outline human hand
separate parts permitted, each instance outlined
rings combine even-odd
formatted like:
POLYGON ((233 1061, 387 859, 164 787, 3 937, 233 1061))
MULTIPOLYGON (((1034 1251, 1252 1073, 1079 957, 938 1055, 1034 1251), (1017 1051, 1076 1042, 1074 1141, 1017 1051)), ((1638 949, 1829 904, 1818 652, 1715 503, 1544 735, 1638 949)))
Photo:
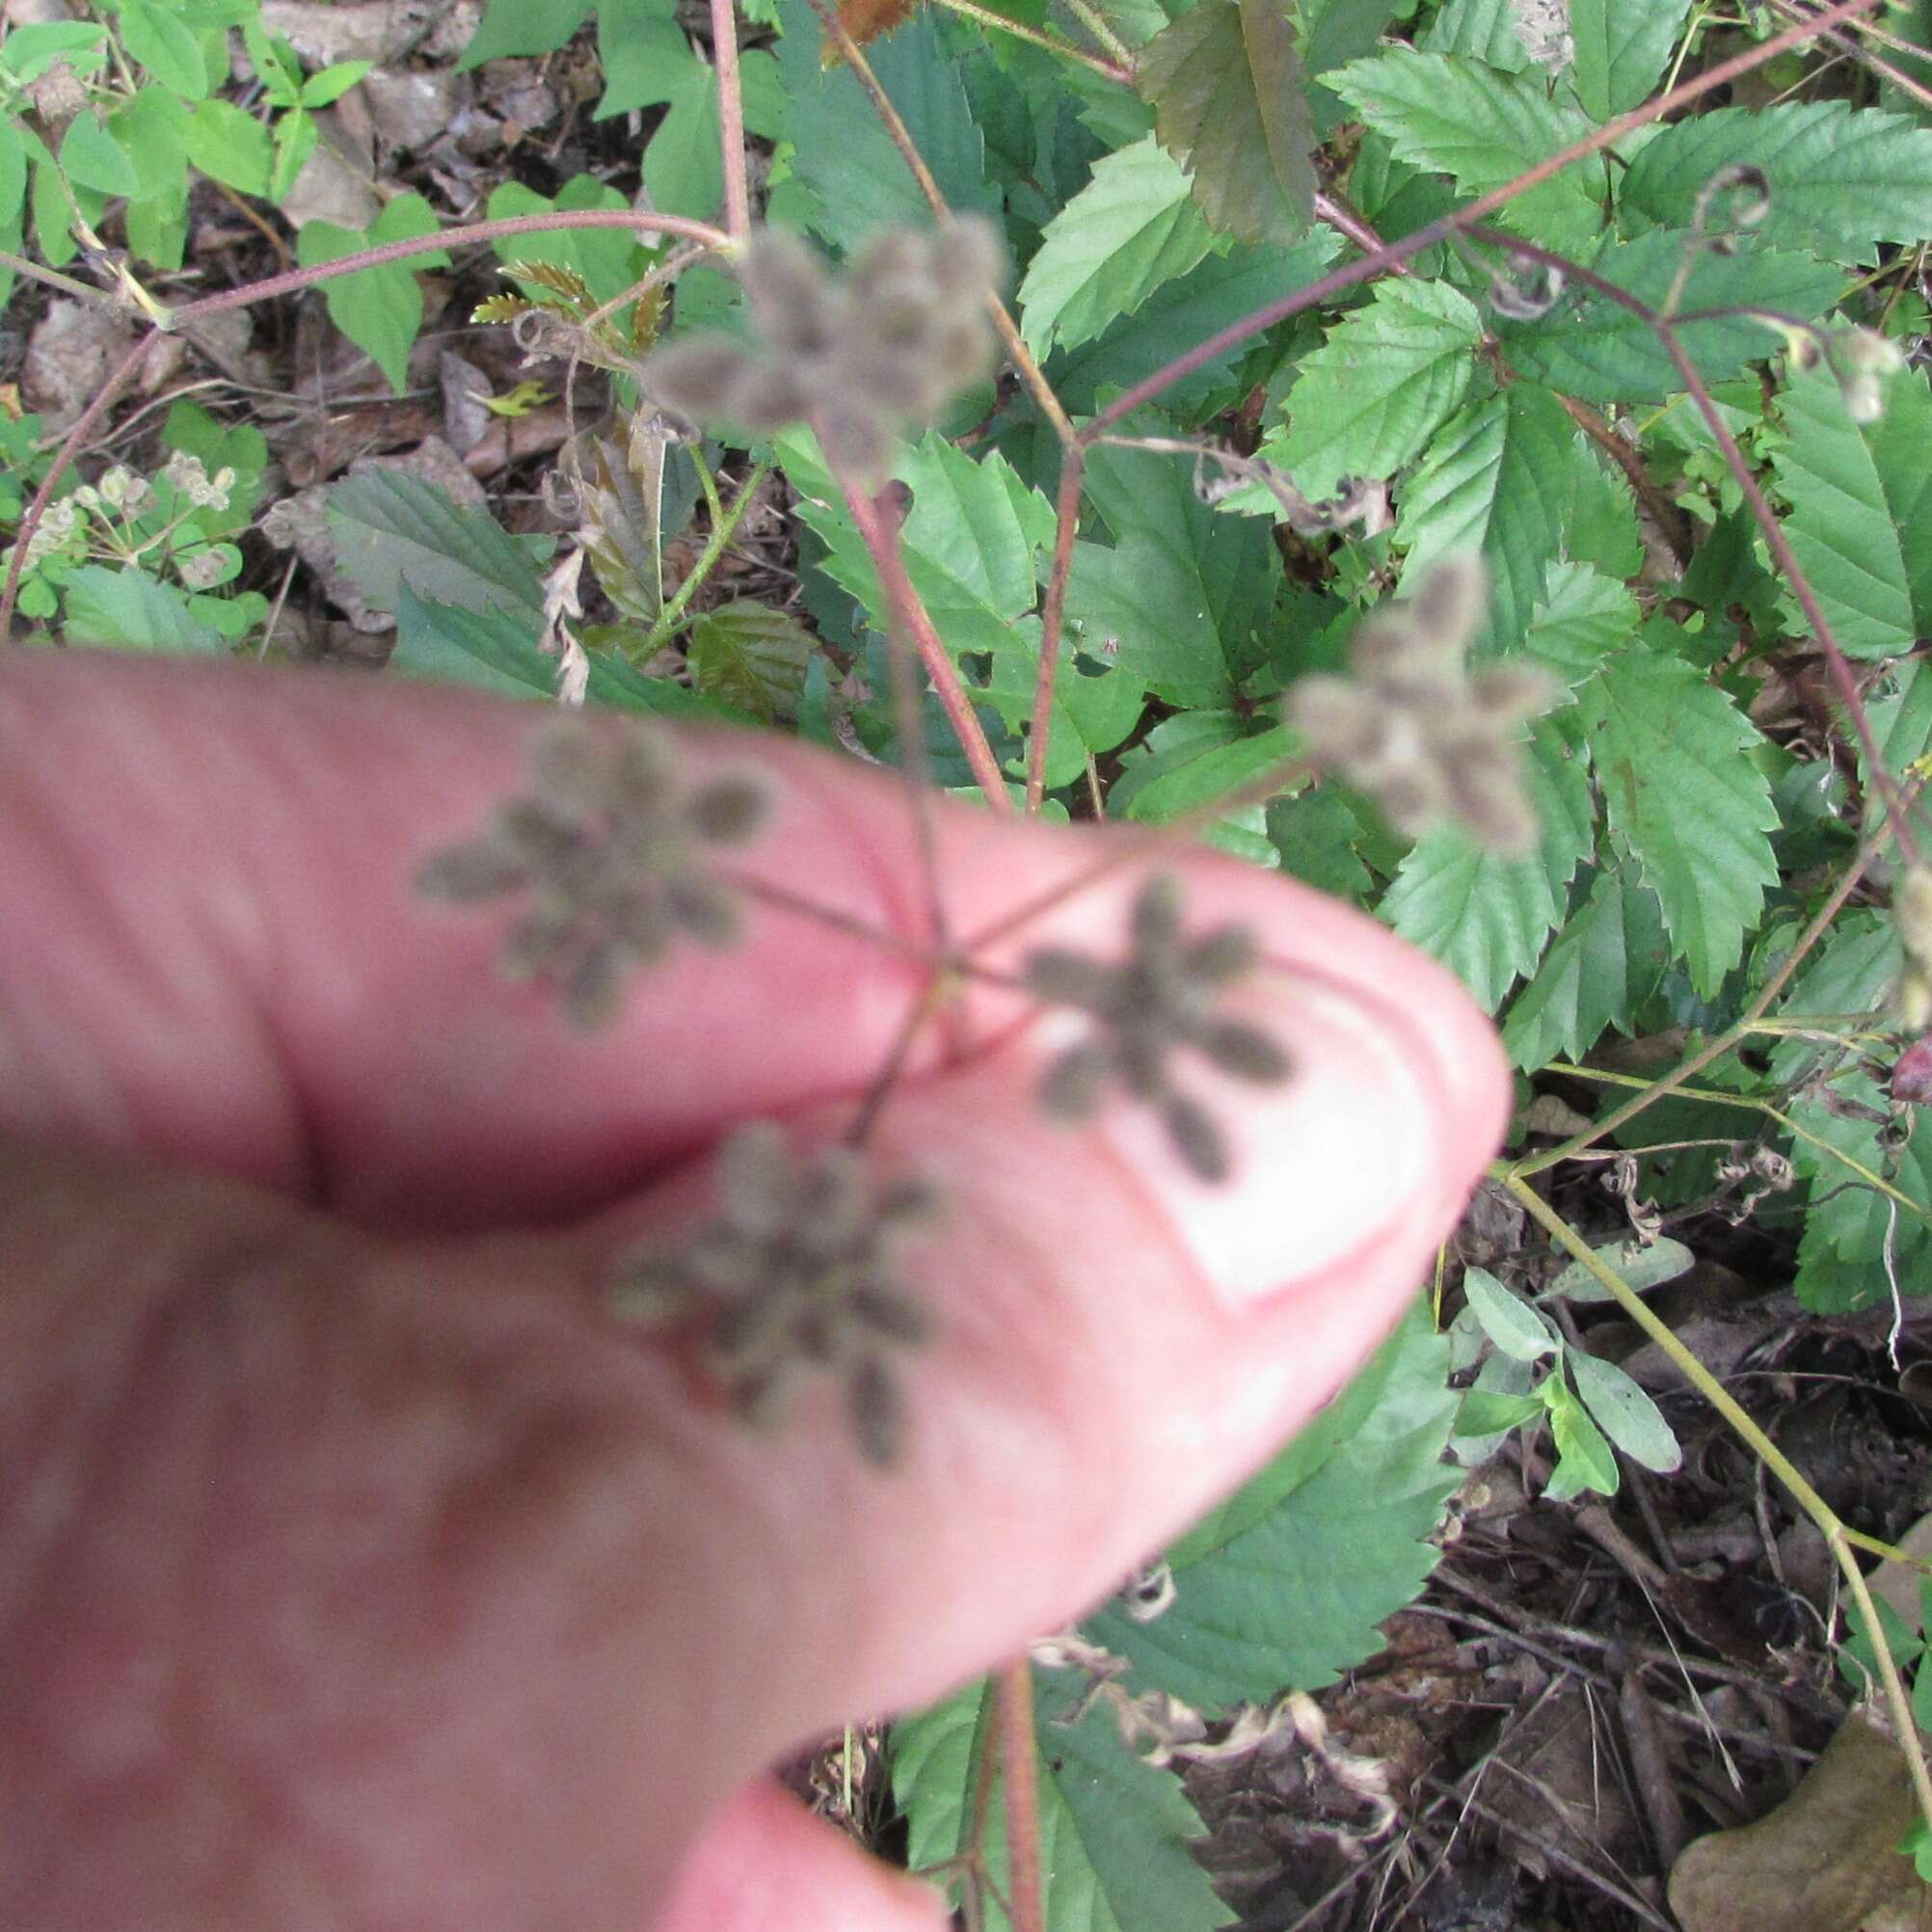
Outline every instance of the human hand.
MULTIPOLYGON (((1493 1035, 1445 976, 1365 920, 1306 890, 1205 853, 1178 860, 1191 918, 1248 922, 1270 961, 1253 997, 1297 1064, 1284 1087, 1226 1089, 1240 1167, 1227 1186, 1202 1186, 1131 1109, 1070 1131, 1037 1113, 1038 1031, 1007 995, 973 996, 929 1031, 871 1140, 881 1166, 934 1176, 951 1202, 942 1235, 913 1251, 943 1333, 908 1371, 914 1429, 902 1468, 872 1470, 815 1397, 777 1436, 756 1436, 698 1400, 657 1339, 614 1322, 598 1294, 614 1255, 705 1207, 708 1150, 734 1121, 777 1115, 806 1143, 835 1138, 926 985, 919 960, 761 906, 737 951, 684 950, 637 987, 609 1033, 574 1034, 542 993, 496 977, 501 921, 414 901, 412 873, 520 786, 535 713, 415 685, 14 654, 0 676, 0 1922, 14 1932, 913 1932, 944 1923, 931 1893, 874 1865, 759 1774, 841 1721, 928 1699, 1076 1615, 1257 1463, 1343 1381, 1401 1312, 1499 1133, 1508 1089, 1493 1035)), ((738 866, 879 928, 917 929, 923 895, 904 795, 885 777, 785 742, 756 742, 777 816, 738 866)), ((969 933, 1083 867, 1094 838, 947 808, 938 817, 947 902, 969 933)), ((1017 942, 1116 946, 1134 868, 1060 905, 1017 942)), ((700 770, 745 758, 743 738, 701 734, 688 746, 700 770)))

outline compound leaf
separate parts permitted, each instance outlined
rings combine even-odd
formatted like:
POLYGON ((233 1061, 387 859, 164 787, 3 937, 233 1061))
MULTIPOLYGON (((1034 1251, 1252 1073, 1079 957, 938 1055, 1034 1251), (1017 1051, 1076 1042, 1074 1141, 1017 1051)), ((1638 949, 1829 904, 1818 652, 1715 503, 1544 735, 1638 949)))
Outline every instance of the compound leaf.
POLYGON ((1783 399, 1788 438, 1773 455, 1779 491, 1790 507, 1786 532, 1842 649, 1853 657, 1885 657, 1904 655, 1932 628, 1932 476, 1923 460, 1932 429, 1932 392, 1921 370, 1886 378, 1884 416, 1865 427, 1851 419, 1829 370, 1821 364, 1794 376, 1783 399))
POLYGON ((1575 50, 1571 76, 1586 113, 1602 122, 1642 103, 1664 71, 1688 10, 1689 0, 1569 0, 1569 24, 1575 50))
MULTIPOLYGON (((1580 111, 1547 95, 1540 74, 1506 74, 1473 58, 1396 47, 1338 68, 1323 78, 1390 143, 1397 159, 1448 174, 1462 190, 1477 194, 1502 185, 1590 131, 1590 123, 1580 111)), ((1519 196, 1496 218, 1560 249, 1581 245, 1601 226, 1601 209, 1583 183, 1596 177, 1577 166, 1519 196)))
POLYGON ((1189 180, 1180 164, 1150 136, 1098 161, 1087 185, 1049 222, 1018 292, 1023 335, 1037 356, 1054 346, 1071 347, 1099 335, 1117 316, 1133 313, 1159 285, 1192 269, 1213 247, 1213 233, 1190 198, 1189 180))
POLYGON ((1516 1064, 1528 1071, 1557 1059, 1581 1060, 1610 1025, 1627 1025, 1636 989, 1632 979, 1662 954, 1663 933, 1655 900, 1646 888, 1608 870, 1596 876, 1589 895, 1514 1003, 1502 1031, 1504 1044, 1516 1064))
POLYGON ((1758 733, 1731 701, 1682 659, 1633 640, 1584 687, 1579 701, 1611 824, 1635 853, 1645 880, 1657 892, 1668 929, 1700 994, 1710 999, 1742 954, 1744 938, 1761 913, 1764 888, 1778 877, 1767 832, 1779 822, 1766 777, 1746 754, 1760 741, 1758 733))
POLYGON ((1189 165, 1194 198, 1214 227, 1246 242, 1289 245, 1306 233, 1312 223, 1317 183, 1312 161, 1314 134, 1293 20, 1284 0, 1199 0, 1139 53, 1136 85, 1153 108, 1159 144, 1189 165))
POLYGON ((1479 551, 1489 567, 1491 603, 1489 635, 1496 644, 1513 645, 1525 636, 1535 605, 1544 598, 1551 560, 1559 549, 1565 501, 1573 489, 1577 445, 1572 424, 1552 393, 1534 385, 1520 384, 1465 406, 1437 432, 1402 494, 1396 540, 1409 546, 1403 582, 1410 588, 1439 557, 1455 552, 1479 551))
POLYGON ((1534 972, 1544 944, 1563 917, 1568 885, 1594 844, 1593 810, 1584 760, 1575 754, 1553 720, 1542 720, 1533 729, 1524 763, 1543 838, 1537 852, 1511 859, 1482 849, 1456 829, 1444 826, 1424 835, 1405 859, 1380 910, 1395 930, 1454 969, 1487 1010, 1494 1012, 1518 977, 1534 972))
POLYGON ((1637 151, 1623 179, 1617 204, 1625 226, 1689 228, 1699 195, 1717 173, 1731 164, 1756 167, 1770 183, 1770 207, 1754 231, 1765 246, 1806 250, 1842 259, 1868 260, 1880 241, 1915 241, 1932 233, 1932 132, 1900 116, 1834 100, 1776 105, 1756 111, 1732 107, 1689 117, 1664 126, 1637 151))
POLYGON ((1286 470, 1305 496, 1317 500, 1332 496, 1344 476, 1387 477, 1417 456, 1441 425, 1464 402, 1474 378, 1484 321, 1472 302, 1446 282, 1412 278, 1381 282, 1369 303, 1344 316, 1318 350, 1305 360, 1288 400, 1288 427, 1260 452, 1286 470))
MULTIPOLYGON (((1514 369, 1588 402, 1659 400, 1683 389, 1682 379, 1651 327, 1638 314, 1581 285, 1534 322, 1496 317, 1493 326, 1514 369)), ((1768 308, 1808 321, 1825 312, 1843 290, 1842 273, 1808 255, 1751 248, 1730 255, 1698 249, 1676 302, 1677 313, 1721 308, 1768 308)), ((1593 272, 1659 310, 1670 297, 1685 260, 1686 230, 1657 228, 1628 241, 1608 238, 1590 263, 1593 272)), ((1682 325, 1677 335, 1705 382, 1719 382, 1783 346, 1782 331, 1743 315, 1726 315, 1682 325)))

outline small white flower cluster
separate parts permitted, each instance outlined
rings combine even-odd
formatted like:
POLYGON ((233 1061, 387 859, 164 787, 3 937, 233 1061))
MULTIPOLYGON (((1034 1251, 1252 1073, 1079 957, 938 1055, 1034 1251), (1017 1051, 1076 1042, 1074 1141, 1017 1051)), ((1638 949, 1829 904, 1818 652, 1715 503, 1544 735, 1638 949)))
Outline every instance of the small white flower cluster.
POLYGON ((101 476, 97 484, 83 484, 72 493, 70 501, 90 510, 103 508, 129 517, 138 516, 151 494, 151 486, 148 480, 121 465, 116 465, 101 476))
POLYGON ((237 478, 232 467, 224 466, 210 478, 200 457, 176 450, 161 472, 161 478, 186 496, 194 506, 222 512, 229 508, 229 495, 237 478))

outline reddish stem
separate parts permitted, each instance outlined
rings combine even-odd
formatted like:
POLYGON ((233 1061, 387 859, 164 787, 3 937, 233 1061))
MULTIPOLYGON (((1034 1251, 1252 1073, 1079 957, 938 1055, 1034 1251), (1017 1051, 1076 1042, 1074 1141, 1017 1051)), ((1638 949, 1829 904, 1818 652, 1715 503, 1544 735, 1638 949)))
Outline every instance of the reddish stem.
POLYGON ((720 121, 720 143, 725 190, 726 227, 733 238, 742 244, 750 233, 750 215, 738 38, 734 0, 710 0, 713 56, 720 121))
POLYGON ((1854 671, 1754 473, 1673 324, 1633 294, 1556 252, 1493 229, 1477 227, 1469 229, 1471 238, 1543 263, 1641 318, 1656 334, 1717 443, 1778 568, 1799 603, 1837 686, 1883 802, 1902 857, 1913 866, 1920 859, 1900 792, 1872 732, 1854 671))
POLYGON ((1003 1775, 1003 1795, 1007 1845, 1012 1932, 1046 1932, 1038 1834, 1037 1760, 1033 1725, 1032 1665, 1024 1655, 999 1671, 995 1695, 1003 1775))
POLYGON ((887 603, 890 622, 914 644, 988 807, 1000 814, 1013 810, 997 762, 955 667, 904 567, 896 530, 888 529, 874 499, 841 476, 838 484, 877 573, 887 603))
POLYGON ((1175 382, 1208 364, 1251 336, 1413 257, 1459 228, 1479 222, 1576 161, 1754 69, 1788 48, 1810 41, 1824 30, 1878 5, 1880 0, 1838 0, 1837 4, 1691 79, 1659 98, 1612 121, 1477 200, 1468 208, 1441 218, 1296 292, 1268 305, 1225 328, 1126 390, 1087 424, 1081 437, 1087 443, 1175 382))

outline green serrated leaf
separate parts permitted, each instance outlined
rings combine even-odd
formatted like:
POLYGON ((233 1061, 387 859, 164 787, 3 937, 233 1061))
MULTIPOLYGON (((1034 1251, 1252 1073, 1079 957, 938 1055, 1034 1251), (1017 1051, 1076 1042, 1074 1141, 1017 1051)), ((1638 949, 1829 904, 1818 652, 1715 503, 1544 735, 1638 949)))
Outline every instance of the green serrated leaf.
POLYGON ((226 647, 218 631, 194 617, 185 595, 172 584, 162 582, 135 566, 117 569, 88 564, 70 574, 65 588, 64 637, 69 646, 102 646, 172 654, 221 653, 226 647))
POLYGON ((1593 674, 1609 655, 1636 635, 1641 614, 1635 598, 1622 583, 1586 565, 1557 561, 1548 571, 1545 592, 1533 612, 1523 645, 1524 652, 1572 689, 1593 674))
MULTIPOLYGON (((498 693, 555 703, 558 661, 542 654, 536 647, 537 622, 526 614, 496 604, 476 609, 421 599, 403 583, 397 606, 397 643, 389 662, 392 671, 498 693)), ((620 657, 598 652, 591 656, 587 698, 591 704, 678 717, 733 720, 738 714, 716 700, 701 696, 667 679, 648 678, 620 657)))
MULTIPOLYGON (((1289 249, 1252 249, 1240 245, 1203 256, 1192 269, 1158 285, 1129 313, 1116 318, 1095 340, 1056 356, 1046 371, 1064 407, 1083 414, 1099 408, 1103 390, 1126 389, 1236 321, 1310 283, 1332 265, 1341 244, 1335 231, 1324 227, 1289 249)), ((1194 411, 1224 385, 1251 345, 1242 344, 1229 349, 1162 392, 1163 409, 1176 415, 1194 411)))
MULTIPOLYGON (((499 262, 542 263, 578 278, 600 305, 614 298, 639 279, 651 259, 631 232, 616 228, 562 230, 523 234, 498 240, 495 246, 499 262)), ((513 180, 502 183, 491 193, 487 205, 488 218, 496 220, 559 212, 621 209, 628 205, 622 193, 586 174, 574 176, 551 200, 513 180)))
POLYGON ((1913 651, 1919 637, 1932 632, 1932 473, 1924 459, 1932 432, 1932 390, 1922 370, 1911 369, 1887 378, 1885 414, 1878 422, 1862 427, 1850 418, 1832 374, 1822 365, 1793 375, 1782 402, 1788 437, 1773 451, 1778 492, 1790 507, 1785 531, 1843 652, 1855 657, 1891 657, 1913 651))
POLYGON ((1066 605, 1087 652, 1131 672, 1167 702, 1191 708, 1230 706, 1236 684, 1262 660, 1256 638, 1281 574, 1268 527, 1256 521, 1217 516, 1194 496, 1186 464, 1170 456, 1105 447, 1092 452, 1087 474, 1089 496, 1118 540, 1113 549, 1087 542, 1077 545, 1066 605))
POLYGON ((1493 1013, 1518 977, 1534 972, 1544 943, 1563 916, 1567 886, 1594 845, 1593 813, 1586 765, 1552 719, 1533 726, 1524 764, 1543 836, 1538 851, 1523 858, 1504 858, 1477 846, 1454 827, 1438 828, 1416 842, 1380 907, 1392 927, 1456 971, 1485 1009, 1493 1013))
POLYGON ((1480 1326, 1496 1347, 1513 1359, 1529 1364, 1553 1354, 1561 1345, 1544 1319, 1526 1301, 1486 1270, 1471 1263, 1464 1271, 1463 1291, 1480 1326))
MULTIPOLYGON (((1581 111, 1548 95, 1538 74, 1507 74, 1467 56, 1395 47, 1334 70, 1324 78, 1370 125, 1388 139, 1398 159, 1448 174, 1462 190, 1477 194, 1500 186, 1590 131, 1590 122, 1581 111)), ((1577 166, 1519 196, 1496 219, 1552 246, 1569 249, 1585 244, 1601 226, 1601 208, 1587 185, 1599 177, 1577 166)))
MULTIPOLYGON (((409 356, 421 325, 423 309, 417 272, 433 266, 448 266, 447 253, 435 249, 420 255, 346 274, 323 284, 326 305, 333 322, 375 362, 399 396, 406 387, 409 356)), ((297 236, 297 260, 306 267, 335 260, 370 246, 434 234, 439 225, 427 202, 411 191, 393 197, 364 232, 359 233, 319 219, 305 224, 297 236)))
POLYGON ((1584 109, 1594 121, 1604 121, 1642 103, 1664 72, 1688 11, 1689 0, 1569 0, 1569 25, 1575 48, 1571 76, 1584 109))
POLYGON ((1669 1424, 1651 1398, 1624 1371, 1592 1355, 1572 1349, 1565 1357, 1570 1375, 1582 1403, 1612 1444, 1640 1464, 1657 1473, 1671 1473, 1681 1465, 1681 1449, 1669 1424))
POLYGON ((1664 934, 1654 896, 1636 880, 1608 870, 1595 878, 1589 897, 1569 923, 1511 1007, 1503 1032, 1504 1046, 1516 1065, 1529 1071, 1559 1059, 1581 1060, 1610 1025, 1627 1028, 1635 1000, 1634 978, 1662 953, 1664 934))
POLYGON ((1627 228, 1691 226, 1697 197, 1717 172, 1733 164, 1760 169, 1770 183, 1770 208, 1754 232, 1764 246, 1807 251, 1839 259, 1871 260, 1877 242, 1914 242, 1932 234, 1932 132, 1898 115, 1832 100, 1773 105, 1758 111, 1731 107, 1691 116, 1662 127, 1636 152, 1618 195, 1619 218, 1627 228))
POLYGON ((1312 225, 1317 183, 1311 157, 1315 140, 1296 34, 1285 0, 1200 0, 1139 52, 1135 84, 1153 108, 1159 144, 1188 166, 1194 198, 1215 228, 1250 243, 1293 244, 1312 225))
MULTIPOLYGON (((1053 508, 1038 492, 1028 488, 997 450, 979 460, 931 432, 902 455, 896 472, 912 490, 912 508, 899 533, 907 572, 947 645, 960 658, 969 688, 1015 732, 1031 725, 1038 659, 1037 572, 1054 535, 1053 508)), ((795 431, 778 439, 781 460, 801 499, 800 515, 826 544, 825 575, 861 603, 878 631, 887 629, 886 609, 872 564, 809 435, 795 431)), ((1069 708, 1066 688, 1080 675, 1067 653, 1062 656, 1050 738, 1047 783, 1058 787, 1084 775, 1087 750, 1080 720, 1113 716, 1104 704, 1091 713, 1069 708)))
POLYGON ((1529 64, 1529 56, 1516 28, 1514 0, 1446 0, 1416 44, 1434 53, 1468 55, 1506 73, 1521 72, 1529 64))
POLYGON ((326 510, 337 542, 339 562, 375 609, 397 610, 404 588, 413 589, 419 599, 473 609, 501 608, 522 616, 530 626, 532 645, 543 604, 543 586, 527 550, 486 513, 459 506, 438 486, 395 471, 372 470, 330 486, 326 510))
POLYGON ((1018 292, 1022 335, 1037 356, 1055 346, 1071 347, 1099 335, 1116 317, 1133 312, 1162 283, 1192 269, 1213 246, 1213 233, 1190 198, 1188 177, 1178 163, 1149 137, 1098 161, 1087 184, 1049 222, 1018 292))
POLYGON ((1171 1609, 1141 1625, 1110 1605, 1084 1625, 1088 1636, 1133 1663, 1132 1681, 1165 1690, 1200 1708, 1273 1697, 1286 1684, 1316 1689, 1380 1647, 1379 1623, 1415 1597, 1437 1556, 1428 1540, 1457 1478, 1441 1462, 1460 1398, 1447 1385, 1448 1347, 1416 1308, 1354 1381, 1283 1452, 1168 1552, 1178 1594, 1171 1609))
MULTIPOLYGON (((1514 369, 1571 395, 1593 402, 1657 400, 1681 391, 1683 381, 1650 324, 1590 288, 1580 286, 1536 322, 1495 318, 1494 330, 1514 369)), ((1840 297, 1843 273, 1809 255, 1752 248, 1729 255, 1696 249, 1674 312, 1723 308, 1768 309, 1808 321, 1820 316, 1840 297)), ((1656 229, 1628 241, 1607 239, 1588 264, 1594 273, 1661 311, 1685 260, 1686 230, 1656 229)), ((1705 382, 1719 382, 1784 347, 1783 331, 1742 315, 1728 315, 1682 325, 1677 335, 1705 382)))
POLYGON ((1492 648, 1514 646, 1526 635, 1534 609, 1546 596, 1549 569, 1562 536, 1562 515, 1573 483, 1578 456, 1574 428, 1552 393, 1535 385, 1518 384, 1464 407, 1437 432, 1401 495, 1396 540, 1408 550, 1402 583, 1409 591, 1443 555, 1478 551, 1489 567, 1491 599, 1486 633, 1492 648))
MULTIPOLYGON (((1065 1722, 1080 1686, 1061 1674, 1034 1671, 1040 1853, 1046 1923, 1092 1932, 1209 1932, 1231 1919, 1188 1846, 1206 1830, 1174 1776, 1146 1764, 1123 1745, 1112 1710, 1098 1704, 1074 1724, 1065 1722)), ((985 1891, 985 1932, 1010 1932, 1001 1898, 1008 1894, 1003 1805, 988 1808, 986 1844, 974 1846, 975 1792, 983 1757, 990 1749, 992 1685, 981 1679, 928 1710, 896 1722, 892 1736, 893 1791, 909 1823, 909 1859, 915 1868, 953 1860, 968 1849, 982 1851, 995 1883, 985 1891)))
POLYGON ((767 723, 795 716, 817 643, 813 636, 794 616, 754 600, 738 600, 710 610, 697 621, 686 653, 696 687, 726 702, 744 714, 767 723))
POLYGON ((1472 302, 1446 282, 1412 278, 1381 282, 1367 304, 1350 312, 1330 331, 1322 348, 1306 359, 1288 399, 1288 429, 1268 442, 1260 453, 1285 469, 1304 495, 1317 501, 1333 496, 1344 476, 1386 478, 1414 459, 1467 397, 1476 373, 1476 353, 1484 335, 1483 319, 1472 302))
POLYGON ((1636 854, 1645 881, 1656 891, 1672 939, 1688 965, 1693 986, 1710 999, 1742 954, 1745 934, 1758 922, 1765 887, 1776 881, 1777 868, 1766 834, 1778 823, 1767 778, 1745 754, 1760 740, 1758 732, 1730 700, 1683 659, 1633 641, 1584 687, 1579 699, 1611 824, 1636 854))

